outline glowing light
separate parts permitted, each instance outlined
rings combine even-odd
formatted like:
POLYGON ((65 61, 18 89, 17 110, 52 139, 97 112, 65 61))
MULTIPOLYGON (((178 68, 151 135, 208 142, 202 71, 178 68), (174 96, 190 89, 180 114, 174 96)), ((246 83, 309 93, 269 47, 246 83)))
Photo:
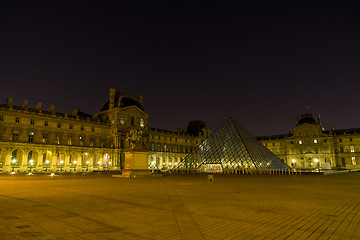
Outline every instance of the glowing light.
POLYGON ((302 144, 302 142, 303 141, 299 140, 299 144, 302 144))
POLYGON ((77 161, 74 161, 74 164, 77 164, 77 161))
POLYGON ((108 163, 111 164, 111 162, 108 163))
POLYGON ((50 176, 55 176, 55 173, 51 173, 50 176))
POLYGON ((32 163, 35 161, 31 160, 28 162, 32 163))
POLYGON ((46 160, 46 164, 50 163, 49 162, 49 160, 46 160))
POLYGON ((12 175, 16 173, 14 171, 10 173, 12 174, 12 175))
POLYGON ((314 143, 317 143, 317 139, 314 139, 314 143))
POLYGON ((313 160, 316 162, 320 162, 319 161, 317 158, 313 160))
POLYGON ((86 151, 85 153, 86 157, 88 154, 86 151))
POLYGON ((89 161, 86 161, 87 164, 89 164, 89 161))
POLYGON ((15 162, 18 160, 14 159, 12 161, 13 163, 17 163, 15 162))
POLYGON ((297 161, 294 159, 292 159, 292 162, 295 163, 297 161))
POLYGON ((61 164, 63 164, 65 162, 61 160, 60 163, 61 164))
POLYGON ((100 161, 98 161, 98 164, 100 164, 100 161))

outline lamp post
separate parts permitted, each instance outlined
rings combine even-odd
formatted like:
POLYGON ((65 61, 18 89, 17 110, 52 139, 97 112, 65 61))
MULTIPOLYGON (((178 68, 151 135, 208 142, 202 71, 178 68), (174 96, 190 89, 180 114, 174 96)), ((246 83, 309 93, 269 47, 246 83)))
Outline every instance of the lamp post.
POLYGON ((77 162, 77 161, 74 161, 74 171, 75 173, 77 162))
POLYGON ((45 163, 46 163, 45 168, 46 166, 46 173, 49 166, 49 160, 46 160, 45 163))
POLYGON ((18 160, 14 159, 10 162, 12 162, 12 172, 14 172, 14 168, 17 161, 18 160))
POLYGON ((62 173, 62 169, 64 161, 62 159, 60 162, 61 171, 62 173))
POLYGON ((30 173, 32 169, 34 163, 32 162, 35 162, 31 159, 29 162, 30 162, 30 173))

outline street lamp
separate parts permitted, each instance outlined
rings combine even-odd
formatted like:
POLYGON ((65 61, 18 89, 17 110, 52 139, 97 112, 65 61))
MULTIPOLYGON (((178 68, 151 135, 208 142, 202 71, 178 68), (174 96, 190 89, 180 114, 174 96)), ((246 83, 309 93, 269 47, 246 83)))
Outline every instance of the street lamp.
POLYGON ((47 160, 45 161, 46 165, 46 173, 49 166, 49 160, 47 160))
POLYGON ((62 159, 60 162, 61 171, 62 173, 62 169, 64 161, 62 159))
POLYGON ((14 172, 14 168, 17 161, 18 160, 14 159, 10 162, 12 162, 12 172, 14 172))
POLYGON ((34 160, 31 159, 29 162, 30 162, 30 173, 32 169, 34 162, 33 164, 34 160))
POLYGON ((78 161, 74 161, 74 173, 76 168, 77 162, 78 161))

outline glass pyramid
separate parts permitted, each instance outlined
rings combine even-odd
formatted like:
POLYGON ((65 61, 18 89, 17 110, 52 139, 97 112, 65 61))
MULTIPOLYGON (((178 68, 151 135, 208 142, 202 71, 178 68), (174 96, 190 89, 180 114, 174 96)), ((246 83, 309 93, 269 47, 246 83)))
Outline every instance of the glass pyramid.
POLYGON ((264 146, 254 137, 235 121, 230 117, 226 122, 219 127, 210 137, 205 140, 192 152, 188 155, 177 165, 176 169, 193 170, 218 171, 222 171, 222 169, 289 169, 289 167, 280 159, 268 149, 264 146))

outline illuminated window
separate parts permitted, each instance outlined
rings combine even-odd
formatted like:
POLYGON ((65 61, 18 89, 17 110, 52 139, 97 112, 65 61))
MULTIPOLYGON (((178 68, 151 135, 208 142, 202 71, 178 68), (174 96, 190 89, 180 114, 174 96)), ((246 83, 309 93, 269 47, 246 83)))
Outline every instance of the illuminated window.
POLYGON ((79 143, 82 147, 84 143, 84 140, 82 136, 80 136, 79 139, 79 143))
POLYGON ((112 118, 112 122, 114 125, 115 121, 115 116, 113 114, 112 118))
POLYGON ((60 144, 60 136, 57 135, 56 138, 55 142, 56 140, 56 144, 60 144))
POLYGON ((34 119, 30 119, 30 124, 33 125, 34 125, 34 119))
POLYGON ((120 124, 123 125, 124 123, 124 117, 125 116, 121 115, 120 120, 120 124))
POLYGON ((352 162, 352 165, 356 165, 356 158, 354 157, 351 158, 352 162))
POLYGON ((167 150, 167 147, 165 143, 164 145, 164 152, 168 151, 167 150))
POLYGON ((155 151, 155 144, 151 144, 151 151, 155 151))
POLYGON ((94 146, 94 138, 90 138, 90 146, 94 146))
POLYGON ((68 140, 68 145, 72 145, 72 137, 69 137, 68 140))
POLYGON ((317 139, 314 139, 314 143, 316 144, 318 142, 317 139))
POLYGON ((350 146, 350 152, 355 152, 355 147, 354 146, 350 146))
POLYGON ((28 142, 31 143, 33 142, 34 138, 34 132, 28 132, 28 142))
POLYGON ((48 126, 48 121, 44 121, 44 126, 48 126))
POLYGON ((172 146, 170 144, 169 148, 169 152, 172 152, 172 146))
POLYGON ((177 146, 174 147, 174 152, 177 152, 177 146))
POLYGON ((300 139, 298 143, 301 144, 302 144, 302 141, 300 139))
POLYGON ((140 119, 140 127, 144 127, 144 120, 142 119, 140 119))
POLYGON ((172 164, 172 158, 170 156, 169 161, 169 166, 173 165, 172 164))
POLYGON ((15 123, 19 123, 20 122, 20 118, 18 117, 15 118, 15 123))
POLYGON ((158 143, 157 150, 158 151, 160 152, 161 150, 161 145, 159 144, 158 143))
POLYGON ((166 166, 166 157, 163 157, 163 161, 162 165, 165 166, 166 166))
POLYGON ((47 141, 47 133, 43 133, 42 136, 42 143, 46 143, 47 141))

